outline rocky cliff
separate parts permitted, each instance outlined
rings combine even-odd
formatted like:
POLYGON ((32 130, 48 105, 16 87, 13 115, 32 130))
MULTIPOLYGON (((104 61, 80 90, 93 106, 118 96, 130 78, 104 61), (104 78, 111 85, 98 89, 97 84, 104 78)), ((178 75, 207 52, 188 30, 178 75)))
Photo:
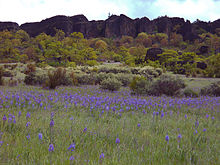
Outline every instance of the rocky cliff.
POLYGON ((100 37, 115 38, 120 37, 123 35, 128 35, 134 37, 136 37, 138 33, 142 32, 146 32, 151 34, 156 32, 161 33, 165 33, 170 34, 171 32, 175 32, 181 34, 184 40, 188 40, 192 41, 197 38, 200 31, 204 31, 208 32, 215 33, 217 28, 220 28, 220 19, 213 22, 209 22, 197 21, 193 23, 186 21, 182 18, 175 17, 171 18, 166 16, 157 18, 158 19, 150 20, 148 18, 144 17, 140 19, 138 18, 134 20, 122 14, 120 16, 114 15, 105 20, 94 21, 90 21, 83 15, 78 15, 70 17, 60 15, 49 18, 41 21, 42 22, 25 23, 20 26, 16 23, 10 22, 0 22, 0 31, 5 29, 12 30, 16 30, 21 29, 26 31, 30 36, 34 37, 43 32, 49 35, 55 35, 55 29, 60 29, 64 31, 68 35, 73 32, 79 32, 83 33, 86 38, 100 37))

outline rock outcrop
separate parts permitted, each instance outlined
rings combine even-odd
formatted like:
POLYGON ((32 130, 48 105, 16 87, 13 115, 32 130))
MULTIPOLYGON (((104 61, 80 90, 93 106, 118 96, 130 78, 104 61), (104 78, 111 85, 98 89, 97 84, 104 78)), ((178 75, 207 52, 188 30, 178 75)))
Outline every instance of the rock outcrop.
POLYGON ((217 28, 220 28, 220 19, 213 22, 205 22, 197 20, 196 22, 192 23, 188 20, 186 21, 182 18, 175 17, 171 18, 166 16, 162 17, 156 18, 158 19, 150 20, 146 17, 134 19, 134 20, 122 14, 118 16, 114 15, 110 16, 108 19, 104 20, 94 21, 90 21, 83 15, 77 15, 70 17, 60 15, 56 16, 43 20, 40 22, 27 23, 23 24, 19 27, 18 23, 8 22, 0 22, 0 31, 7 29, 10 30, 17 30, 21 29, 26 31, 30 36, 34 37, 38 35, 43 32, 49 35, 53 35, 56 33, 56 29, 60 29, 64 31, 67 36, 73 32, 79 32, 83 33, 86 38, 100 37, 117 38, 126 35, 130 36, 135 37, 141 32, 145 32, 150 34, 159 33, 165 33, 169 36, 171 32, 175 32, 182 35, 184 40, 193 41, 198 38, 198 34, 204 31, 208 32, 215 33, 217 28))
POLYGON ((0 22, 0 31, 6 30, 10 31, 13 30, 11 31, 16 31, 20 29, 19 25, 17 23, 13 22, 0 22))

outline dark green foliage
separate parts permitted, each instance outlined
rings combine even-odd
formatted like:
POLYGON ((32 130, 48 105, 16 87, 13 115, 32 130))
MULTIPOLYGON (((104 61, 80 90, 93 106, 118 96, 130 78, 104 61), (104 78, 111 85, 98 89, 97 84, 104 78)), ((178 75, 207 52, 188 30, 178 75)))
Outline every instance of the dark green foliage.
POLYGON ((163 95, 163 94, 169 96, 173 96, 178 95, 179 91, 184 88, 186 87, 185 82, 183 80, 176 76, 167 75, 163 74, 158 80, 154 81, 151 87, 151 89, 150 94, 158 96, 163 95))
POLYGON ((192 98, 196 97, 199 97, 199 93, 189 88, 185 88, 187 89, 184 89, 183 93, 185 97, 194 97, 192 98))
POLYGON ((135 94, 140 95, 148 94, 150 90, 151 86, 151 80, 148 79, 142 76, 143 77, 134 77, 129 86, 131 90, 131 94, 135 94))
POLYGON ((220 81, 219 81, 215 83, 212 83, 212 84, 201 89, 201 95, 215 96, 219 97, 217 96, 220 96, 220 81))
POLYGON ((119 90, 122 85, 123 84, 114 77, 110 78, 110 77, 106 79, 105 78, 102 82, 101 80, 100 87, 100 88, 105 89, 112 91, 116 91, 119 90))
POLYGON ((4 70, 1 66, 0 68, 0 85, 3 85, 3 74, 4 70))
POLYGON ((58 86, 63 84, 64 82, 65 84, 66 76, 66 70, 62 68, 57 68, 56 70, 52 72, 48 71, 48 78, 49 78, 46 82, 45 84, 45 88, 54 89, 58 86))

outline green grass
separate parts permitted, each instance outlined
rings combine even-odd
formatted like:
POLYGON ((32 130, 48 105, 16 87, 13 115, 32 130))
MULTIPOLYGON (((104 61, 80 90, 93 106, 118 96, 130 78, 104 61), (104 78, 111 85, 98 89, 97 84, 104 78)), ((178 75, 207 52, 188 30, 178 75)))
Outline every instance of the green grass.
POLYGON ((9 101, 4 101, 0 110, 1 122, 0 120, 1 135, 0 139, 3 143, 0 148, 0 163, 11 164, 117 164, 206 164, 220 164, 219 155, 220 144, 219 99, 215 98, 200 98, 191 102, 191 105, 184 104, 180 104, 161 106, 164 102, 168 102, 177 98, 168 98, 144 97, 138 98, 128 95, 127 88, 117 92, 104 92, 93 86, 88 87, 66 88, 62 87, 54 91, 47 91, 34 87, 21 86, 17 88, 0 88, 1 93, 0 96, 3 101, 6 95, 16 94, 23 97, 26 96, 31 100, 25 103, 25 107, 17 106, 15 98, 10 97, 9 101), (14 114, 16 120, 16 124, 13 123, 3 122, 2 118, 4 114, 9 118, 9 114, 14 114), (94 109, 90 107, 96 107, 93 103, 100 99, 99 103, 106 107, 94 109), (54 112, 54 127, 50 128, 51 112, 54 112), (48 149, 50 143, 54 143, 54 151, 49 153, 48 149), (43 105, 41 108, 34 100, 42 99, 43 105), (75 144, 75 150, 71 151, 67 148, 74 142, 75 144), (80 96, 74 97, 72 105, 70 102, 69 94, 80 96), (93 97, 95 98, 90 104, 85 105, 87 99, 93 97), (143 106, 145 100, 155 104, 156 106, 151 105, 143 106), (43 139, 39 141, 38 134, 43 133, 43 139), (31 112, 31 117, 27 119, 26 116, 27 112, 31 112), (165 140, 166 135, 170 136, 169 143, 165 140), (121 100, 127 100, 128 104, 123 105, 121 100), (204 100, 201 104, 201 108, 197 107, 200 100, 204 100), (195 121, 199 121, 199 126, 195 128, 195 121), (31 126, 25 127, 27 122, 31 122, 31 126), (116 138, 120 138, 120 143, 116 144, 116 138), (152 113, 161 111, 158 116, 152 113), (182 138, 178 139, 178 134, 182 134, 182 138), (102 152, 105 158, 99 158, 102 152), (69 161, 72 155, 76 159, 69 161), (116 111, 110 110, 115 106, 116 111), (165 115, 161 117, 162 110, 165 115), (26 139, 29 134, 31 139, 26 139), (73 102, 77 100, 77 106, 73 102), (19 111, 21 111, 21 116, 18 115, 19 111), (69 108, 64 108, 66 104, 69 108), (34 102, 35 106, 31 107, 34 102), (5 107, 10 104, 9 108, 5 107), (209 117, 205 118, 208 113, 209 117), (13 99, 13 103, 9 102, 13 99), (140 127, 136 126, 140 123, 140 127), (87 131, 83 130, 87 127, 87 131), (202 129, 206 129, 205 133, 202 129), (53 100, 48 99, 53 97, 53 100), (59 99, 57 102, 54 100, 59 99), (123 109, 123 112, 119 111, 123 109))
POLYGON ((200 91, 200 89, 211 84, 212 83, 216 83, 214 82, 220 81, 220 78, 184 78, 184 80, 187 85, 187 87, 193 89, 197 91, 200 91))

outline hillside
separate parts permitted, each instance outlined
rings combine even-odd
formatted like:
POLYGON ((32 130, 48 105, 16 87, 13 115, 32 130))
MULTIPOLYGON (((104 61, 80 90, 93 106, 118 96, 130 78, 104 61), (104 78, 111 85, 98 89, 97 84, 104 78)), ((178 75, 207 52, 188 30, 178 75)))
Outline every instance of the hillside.
POLYGON ((151 21, 146 17, 139 19, 132 19, 124 15, 117 16, 112 14, 107 20, 95 21, 89 21, 83 14, 70 17, 62 16, 57 16, 46 19, 40 22, 30 23, 25 23, 20 26, 16 23, 8 22, 0 22, 0 53, 1 63, 22 62, 22 63, 35 62, 37 66, 41 67, 49 65, 52 66, 74 67, 77 65, 86 65, 91 66, 98 65, 104 62, 120 62, 125 65, 142 67, 147 65, 180 74, 184 74, 188 76, 216 77, 220 77, 220 23, 220 19, 213 22, 203 22, 198 20, 193 23, 186 21, 182 18, 178 18, 160 17, 151 21))

